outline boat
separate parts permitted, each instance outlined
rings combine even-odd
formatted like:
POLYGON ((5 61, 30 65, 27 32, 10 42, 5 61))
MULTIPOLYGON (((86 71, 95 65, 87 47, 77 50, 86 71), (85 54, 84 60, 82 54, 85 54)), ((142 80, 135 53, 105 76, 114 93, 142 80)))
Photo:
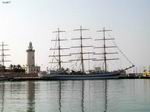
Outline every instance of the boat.
POLYGON ((70 75, 66 74, 56 74, 58 73, 53 74, 47 73, 47 72, 43 74, 40 72, 39 71, 38 76, 43 79, 56 80, 89 80, 104 79, 115 79, 120 78, 117 76, 120 76, 121 72, 115 72, 111 73, 110 71, 110 73, 96 74, 87 74, 81 75, 83 74, 72 75, 68 74, 70 75))
POLYGON ((103 32, 103 39, 98 39, 101 40, 102 40, 104 45, 102 46, 104 47, 99 47, 103 49, 103 53, 96 53, 90 52, 96 55, 103 55, 103 59, 97 59, 93 58, 85 59, 84 56, 85 54, 89 54, 89 52, 85 52, 83 52, 84 47, 93 47, 91 46, 84 46, 83 43, 83 39, 91 39, 89 38, 83 38, 82 33, 82 31, 87 30, 89 29, 83 29, 81 25, 79 29, 75 29, 74 31, 80 31, 80 38, 75 38, 72 40, 79 40, 80 42, 80 46, 75 46, 71 48, 79 48, 80 50, 80 52, 78 53, 73 53, 70 55, 76 55, 76 54, 80 55, 80 59, 75 59, 70 61, 80 61, 81 63, 81 70, 79 71, 75 71, 73 70, 69 71, 68 69, 64 69, 61 64, 62 64, 61 56, 71 56, 69 55, 62 55, 60 51, 65 48, 61 48, 60 43, 61 40, 65 40, 64 39, 60 39, 60 34, 58 33, 65 31, 60 31, 58 27, 58 29, 59 30, 55 31, 58 35, 57 37, 59 37, 54 41, 58 41, 58 47, 52 50, 56 50, 58 51, 58 55, 53 55, 50 57, 58 57, 57 61, 59 62, 53 62, 58 64, 58 69, 54 70, 45 71, 43 72, 39 72, 38 75, 41 78, 51 80, 86 80, 105 79, 117 79, 123 74, 125 74, 125 71, 135 66, 131 63, 132 65, 124 69, 113 71, 108 71, 107 66, 107 61, 112 60, 116 60, 119 58, 114 58, 108 59, 107 56, 109 54, 118 54, 114 52, 108 53, 106 49, 109 48, 114 47, 116 46, 107 46, 106 43, 107 40, 112 40, 112 38, 105 38, 105 33, 108 31, 112 31, 110 30, 106 30, 104 27, 103 30, 99 30, 98 32, 103 32), (85 60, 99 61, 103 61, 104 63, 104 70, 99 71, 93 70, 95 71, 85 72, 84 64, 85 66, 84 61, 87 61, 85 60))

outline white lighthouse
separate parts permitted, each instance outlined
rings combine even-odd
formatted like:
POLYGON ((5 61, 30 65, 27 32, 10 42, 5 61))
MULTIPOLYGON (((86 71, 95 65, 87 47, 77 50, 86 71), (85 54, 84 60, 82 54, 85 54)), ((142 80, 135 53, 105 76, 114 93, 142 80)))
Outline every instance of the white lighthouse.
POLYGON ((34 55, 35 51, 33 48, 32 43, 33 42, 30 42, 27 50, 26 49, 27 55, 27 66, 26 71, 28 74, 37 73, 40 71, 40 67, 39 66, 35 66, 35 53, 34 55))
POLYGON ((35 50, 33 50, 33 47, 31 42, 30 41, 29 46, 27 50, 27 66, 35 66, 35 55, 34 57, 35 50))

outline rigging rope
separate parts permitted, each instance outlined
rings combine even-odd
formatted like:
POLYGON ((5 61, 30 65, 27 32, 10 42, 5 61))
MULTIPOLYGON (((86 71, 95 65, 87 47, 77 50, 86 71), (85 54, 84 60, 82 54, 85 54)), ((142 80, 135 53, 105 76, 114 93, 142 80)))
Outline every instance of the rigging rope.
MULTIPOLYGON (((125 58, 131 65, 134 65, 129 59, 122 51, 117 45, 115 41, 112 41, 115 46, 116 46, 119 51, 125 58)), ((110 34, 109 37, 111 37, 110 34)))
POLYGON ((130 64, 134 65, 129 59, 121 50, 117 45, 115 41, 113 41, 114 44, 122 55, 123 55, 130 64))

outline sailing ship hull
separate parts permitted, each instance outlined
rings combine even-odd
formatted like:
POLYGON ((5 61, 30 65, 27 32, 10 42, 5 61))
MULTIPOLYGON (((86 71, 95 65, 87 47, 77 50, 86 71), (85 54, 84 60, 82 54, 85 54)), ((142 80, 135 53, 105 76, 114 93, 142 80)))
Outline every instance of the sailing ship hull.
POLYGON ((55 80, 91 80, 106 79, 118 79, 120 77, 121 73, 117 72, 119 73, 115 72, 111 72, 109 73, 104 73, 90 74, 77 75, 73 75, 59 74, 40 74, 39 72, 38 76, 42 79, 55 80))

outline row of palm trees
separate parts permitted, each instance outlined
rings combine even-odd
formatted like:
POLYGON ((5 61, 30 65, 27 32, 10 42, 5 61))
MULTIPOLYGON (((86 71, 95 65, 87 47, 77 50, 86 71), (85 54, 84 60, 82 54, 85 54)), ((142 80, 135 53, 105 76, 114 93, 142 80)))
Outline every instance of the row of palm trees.
POLYGON ((18 64, 19 65, 14 65, 10 64, 10 65, 7 69, 5 66, 1 65, 0 66, 0 72, 25 72, 25 70, 22 66, 18 64))
POLYGON ((14 65, 10 64, 9 68, 12 70, 13 69, 22 69, 21 65, 17 64, 19 65, 14 65))

